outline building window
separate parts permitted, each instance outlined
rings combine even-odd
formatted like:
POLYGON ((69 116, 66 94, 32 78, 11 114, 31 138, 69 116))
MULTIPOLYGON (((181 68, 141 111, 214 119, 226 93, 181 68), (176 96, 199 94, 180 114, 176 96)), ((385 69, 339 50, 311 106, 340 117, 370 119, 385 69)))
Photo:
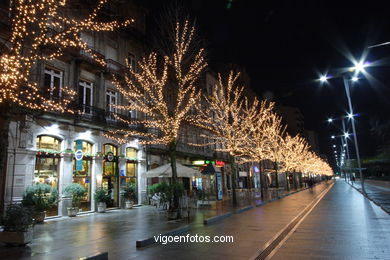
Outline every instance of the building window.
POLYGON ((121 174, 120 180, 121 190, 125 188, 128 183, 137 183, 137 173, 136 175, 137 167, 137 150, 133 148, 129 147, 127 148, 126 149, 126 174, 121 174))
POLYGON ((108 90, 106 93, 106 105, 107 119, 111 120, 115 120, 114 113, 116 113, 117 109, 117 93, 113 91, 108 90))
POLYGON ((63 72, 61 71, 60 71, 48 68, 45 68, 44 87, 46 91, 48 91, 50 99, 61 99, 62 89, 63 72))
POLYGON ((38 136, 36 140, 36 145, 37 149, 45 149, 49 150, 60 151, 61 149, 61 140, 58 139, 50 136, 41 135, 43 136, 38 136))
MULTIPOLYGON (((50 136, 38 136, 36 140, 36 146, 39 151, 36 156, 36 160, 34 174, 34 183, 45 183, 50 185, 58 190, 59 186, 59 171, 60 159, 59 153, 61 150, 61 140, 50 136)), ((55 206, 48 210, 47 211, 47 216, 54 216, 58 215, 58 206, 55 206)))
POLYGON ((111 200, 107 204, 108 207, 119 207, 119 188, 118 177, 119 173, 117 155, 117 147, 113 145, 109 144, 103 144, 103 151, 105 158, 103 162, 103 172, 102 187, 107 189, 111 197, 111 200))
POLYGON ((81 160, 76 160, 76 158, 73 158, 73 183, 77 183, 84 187, 87 191, 86 197, 82 198, 80 206, 82 210, 87 211, 91 211, 91 184, 92 162, 92 144, 88 142, 81 140, 76 140, 74 143, 74 151, 80 150, 83 152, 83 156, 81 160))
POLYGON ((128 53, 127 61, 127 65, 132 71, 136 72, 136 68, 137 64, 135 55, 131 53, 128 53))
POLYGON ((106 48, 106 56, 107 60, 110 60, 117 61, 118 57, 117 59, 117 49, 109 45, 107 45, 106 48))
MULTIPOLYGON (((135 110, 129 110, 129 118, 132 119, 137 119, 137 111, 135 110)), ((129 102, 129 106, 133 105, 131 104, 133 103, 129 102)))
POLYGON ((80 81, 79 84, 79 102, 82 106, 82 113, 89 114, 93 113, 91 108, 93 104, 93 83, 92 83, 85 81, 80 81))

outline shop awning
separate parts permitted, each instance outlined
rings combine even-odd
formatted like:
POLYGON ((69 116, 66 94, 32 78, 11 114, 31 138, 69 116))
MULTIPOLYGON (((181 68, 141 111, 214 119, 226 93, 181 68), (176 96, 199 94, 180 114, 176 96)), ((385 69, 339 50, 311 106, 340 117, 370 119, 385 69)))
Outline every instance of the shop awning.
MULTIPOLYGON (((163 165, 156 168, 148 171, 141 174, 142 177, 150 178, 157 177, 172 177, 172 173, 171 164, 169 163, 164 165, 163 165)), ((200 172, 196 169, 185 166, 179 163, 176 163, 177 173, 178 177, 200 177, 202 176, 200 172)))
POLYGON ((217 167, 211 163, 210 163, 203 169, 202 174, 214 174, 218 172, 218 173, 221 172, 220 168, 217 167))

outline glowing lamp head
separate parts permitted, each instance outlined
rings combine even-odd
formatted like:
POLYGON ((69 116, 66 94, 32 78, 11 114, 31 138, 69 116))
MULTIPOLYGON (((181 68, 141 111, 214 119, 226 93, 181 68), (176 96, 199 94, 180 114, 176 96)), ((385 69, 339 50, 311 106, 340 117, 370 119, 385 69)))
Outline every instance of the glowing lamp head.
POLYGON ((337 145, 333 145, 334 149, 336 146, 337 145))
POLYGON ((349 133, 344 133, 344 137, 347 138, 349 137, 349 133))
POLYGON ((358 77, 354 76, 350 79, 354 82, 356 82, 360 79, 358 77))
POLYGON ((371 64, 368 62, 361 61, 357 63, 355 63, 355 66, 350 69, 350 71, 354 71, 358 73, 360 72, 364 72, 366 67, 367 67, 371 64))
POLYGON ((334 119, 330 118, 327 120, 329 123, 333 122, 333 120, 334 119))
POLYGON ((330 137, 333 139, 335 139, 335 136, 333 135, 330 137))
POLYGON ((349 119, 352 119, 354 115, 350 113, 348 113, 347 116, 349 119))
POLYGON ((326 75, 322 75, 323 76, 320 76, 319 80, 321 80, 319 81, 323 83, 327 82, 328 78, 326 75))

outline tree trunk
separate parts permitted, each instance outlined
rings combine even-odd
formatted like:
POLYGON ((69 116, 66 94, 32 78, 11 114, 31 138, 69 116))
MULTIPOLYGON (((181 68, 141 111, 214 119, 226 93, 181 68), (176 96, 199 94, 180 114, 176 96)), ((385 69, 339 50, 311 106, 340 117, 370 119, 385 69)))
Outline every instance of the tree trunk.
POLYGON ((0 105, 0 112, 1 110, 0 117, 0 213, 1 215, 4 209, 5 197, 5 193, 7 162, 8 145, 9 145, 8 141, 8 136, 11 118, 10 113, 10 107, 8 103, 4 103, 0 105))
POLYGON ((274 166, 275 173, 276 179, 276 188, 279 188, 278 173, 278 168, 277 161, 275 161, 274 166))
POLYGON ((286 183, 286 188, 288 192, 290 190, 289 183, 288 172, 285 173, 286 183))
POLYGON ((262 161, 260 161, 259 164, 260 180, 261 194, 261 198, 264 199, 264 193, 266 189, 266 177, 264 176, 263 165, 262 161))
MULTIPOLYGON (((176 149, 177 145, 176 140, 175 140, 170 143, 169 144, 169 151, 171 163, 172 175, 171 181, 172 179, 172 184, 176 184, 178 181, 176 163, 176 149)), ((179 199, 180 195, 178 193, 176 189, 174 190, 173 199, 173 207, 170 209, 174 210, 178 210, 179 206, 179 199)))
POLYGON ((232 178, 232 200, 233 206, 237 206, 237 202, 236 193, 236 169, 234 160, 234 156, 230 155, 231 170, 232 178))

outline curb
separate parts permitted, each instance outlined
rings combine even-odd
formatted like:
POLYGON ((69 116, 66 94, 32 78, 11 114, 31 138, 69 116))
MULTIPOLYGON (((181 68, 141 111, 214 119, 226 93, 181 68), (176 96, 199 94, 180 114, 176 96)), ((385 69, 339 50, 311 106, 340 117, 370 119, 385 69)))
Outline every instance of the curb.
MULTIPOLYGON (((179 234, 190 230, 190 226, 189 225, 185 225, 185 226, 180 227, 164 233, 158 235, 165 236, 170 236, 179 234)), ((148 246, 152 244, 157 243, 155 240, 154 236, 152 237, 141 240, 137 240, 136 243, 136 248, 140 248, 148 246)))
POLYGON ((248 207, 244 207, 236 210, 235 213, 238 214, 254 208, 254 206, 246 206, 248 207))
POLYGON ((216 216, 210 218, 204 219, 203 224, 206 225, 216 222, 231 216, 232 214, 232 212, 227 212, 229 213, 226 213, 216 216))
POLYGON ((353 185, 349 184, 351 183, 345 182, 348 184, 352 187, 357 191, 360 193, 366 198, 372 202, 379 207, 388 214, 390 215, 390 209, 385 208, 384 206, 379 203, 375 201, 366 194, 365 194, 353 185))

